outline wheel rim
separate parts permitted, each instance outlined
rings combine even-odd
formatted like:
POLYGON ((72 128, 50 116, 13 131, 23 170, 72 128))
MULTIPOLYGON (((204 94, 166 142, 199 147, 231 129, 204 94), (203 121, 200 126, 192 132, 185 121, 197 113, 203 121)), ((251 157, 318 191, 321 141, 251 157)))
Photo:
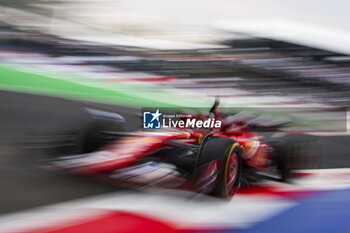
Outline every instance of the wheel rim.
POLYGON ((228 193, 230 193, 234 190, 234 186, 236 182, 238 174, 238 165, 239 167, 238 159, 238 155, 236 152, 232 154, 228 162, 228 168, 226 180, 227 180, 227 189, 228 193))

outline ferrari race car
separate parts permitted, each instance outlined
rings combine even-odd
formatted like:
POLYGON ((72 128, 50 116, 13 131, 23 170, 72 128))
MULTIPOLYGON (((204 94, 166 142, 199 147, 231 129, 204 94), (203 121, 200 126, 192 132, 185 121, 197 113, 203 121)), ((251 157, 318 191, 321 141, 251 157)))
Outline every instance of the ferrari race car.
MULTIPOLYGON (((262 173, 276 175, 281 180, 286 180, 292 167, 293 156, 301 157, 302 149, 288 145, 285 140, 281 140, 281 133, 272 133, 279 136, 268 136, 252 130, 252 126, 245 121, 238 121, 236 117, 220 115, 217 111, 218 102, 216 102, 208 114, 202 118, 214 118, 222 121, 221 127, 204 130, 193 127, 189 128, 174 128, 166 130, 161 129, 132 132, 117 132, 119 139, 114 140, 94 151, 77 155, 60 157, 49 162, 49 166, 70 173, 116 181, 121 184, 144 187, 171 188, 189 190, 223 198, 231 198, 238 188, 259 180, 262 173)), ((314 144, 309 144, 307 152, 315 152, 314 144)), ((118 116, 119 124, 122 118, 118 116)))

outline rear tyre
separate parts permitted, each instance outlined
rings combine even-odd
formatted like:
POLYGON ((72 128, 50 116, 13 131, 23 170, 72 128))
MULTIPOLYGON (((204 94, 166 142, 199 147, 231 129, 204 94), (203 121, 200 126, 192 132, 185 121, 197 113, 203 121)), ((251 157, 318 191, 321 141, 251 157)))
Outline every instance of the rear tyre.
POLYGON ((125 122, 124 118, 117 114, 109 112, 99 111, 100 110, 87 109, 90 115, 89 120, 86 124, 85 128, 81 131, 80 135, 79 142, 81 153, 88 153, 96 150, 114 140, 116 140, 120 137, 120 133, 125 131, 125 122))
POLYGON ((277 168, 280 174, 280 180, 284 182, 288 182, 291 177, 291 171, 297 169, 311 169, 317 167, 317 157, 319 153, 318 142, 316 141, 288 141, 275 148, 274 147, 276 156, 277 168))
POLYGON ((228 138, 222 137, 211 137, 207 138, 202 146, 199 159, 199 166, 203 166, 211 162, 216 160, 220 160, 220 168, 218 174, 217 181, 210 195, 222 198, 232 198, 240 184, 240 177, 242 165, 241 152, 239 143, 234 140, 228 138))

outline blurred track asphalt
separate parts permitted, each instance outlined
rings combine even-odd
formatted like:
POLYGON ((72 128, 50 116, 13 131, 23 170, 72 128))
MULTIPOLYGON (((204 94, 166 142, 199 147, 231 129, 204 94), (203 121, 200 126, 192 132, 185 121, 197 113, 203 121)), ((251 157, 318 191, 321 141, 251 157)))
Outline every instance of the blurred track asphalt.
MULTIPOLYGON (((78 130, 82 126, 81 122, 83 117, 80 111, 82 106, 87 107, 94 107, 94 104, 88 103, 80 103, 63 99, 4 91, 0 91, 0 99, 2 100, 0 104, 0 174, 0 214, 27 208, 98 194, 118 190, 118 187, 86 180, 61 175, 38 167, 38 161, 49 156, 41 153, 37 150, 24 150, 21 146, 21 140, 25 135, 32 134, 48 134, 72 127, 78 130)), ((137 118, 131 112, 137 110, 123 107, 105 106, 99 105, 99 109, 121 112, 128 120, 128 126, 130 130, 134 129, 137 118)))

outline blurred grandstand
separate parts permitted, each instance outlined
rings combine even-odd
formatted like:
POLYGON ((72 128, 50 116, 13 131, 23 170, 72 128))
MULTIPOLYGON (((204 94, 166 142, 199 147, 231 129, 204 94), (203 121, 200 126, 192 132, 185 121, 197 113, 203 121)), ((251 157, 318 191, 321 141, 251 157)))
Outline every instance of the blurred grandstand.
MULTIPOLYGON (((345 54, 339 53, 279 40, 231 33, 231 39, 223 39, 213 47, 199 48, 156 49, 148 47, 115 45, 69 39, 39 31, 34 31, 22 28, 2 22, 1 29, 0 58, 3 64, 34 68, 35 72, 52 72, 66 75, 66 80, 85 85, 94 86, 105 89, 118 88, 123 83, 130 87, 128 95, 133 92, 143 98, 160 99, 164 102, 178 105, 196 106, 201 102, 211 102, 210 97, 221 96, 228 107, 266 107, 289 108, 289 114, 296 111, 309 112, 341 111, 341 116, 328 120, 336 120, 342 123, 336 127, 336 131, 346 132, 346 108, 350 103, 349 83, 350 65, 350 58, 345 54), (150 88, 154 91, 146 91, 142 97, 142 91, 150 88), (165 92, 160 96, 155 93, 161 91, 165 92), (183 101, 175 101, 179 96, 183 101)), ((24 88, 28 87, 31 92, 36 84, 9 82, 3 79, 0 85, 24 88)), ((319 116, 308 113, 311 121, 319 116)), ((315 131, 329 131, 325 127, 315 131)), ((114 103, 121 104, 116 97, 114 103)), ((92 97, 87 100, 98 101, 92 97)))

